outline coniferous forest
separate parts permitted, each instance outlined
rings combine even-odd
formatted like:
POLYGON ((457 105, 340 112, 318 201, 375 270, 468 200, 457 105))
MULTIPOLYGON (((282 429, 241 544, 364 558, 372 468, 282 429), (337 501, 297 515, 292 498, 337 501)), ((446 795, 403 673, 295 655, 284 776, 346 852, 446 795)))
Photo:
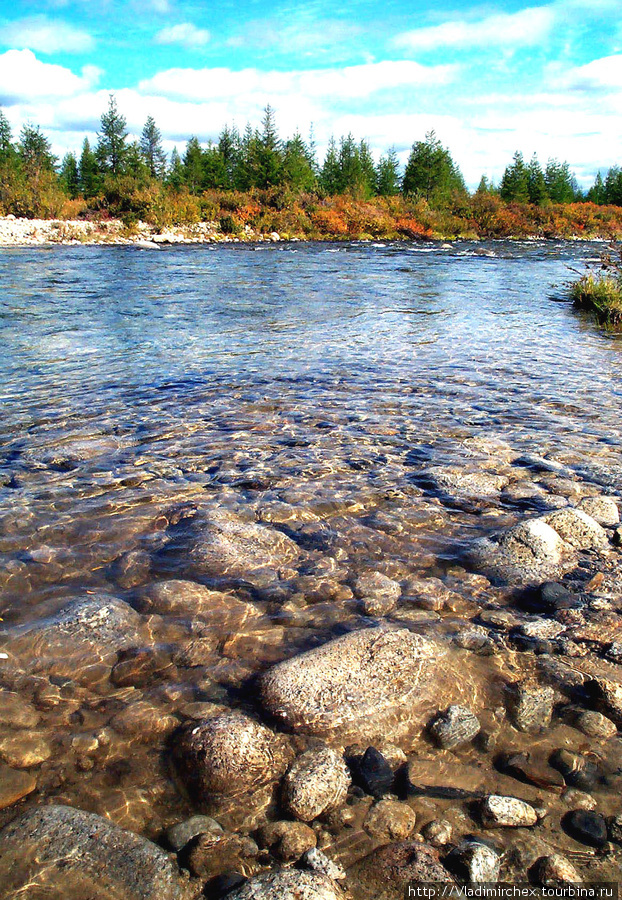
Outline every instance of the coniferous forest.
POLYGON ((141 220, 159 229, 215 220, 223 233, 233 235, 277 231, 283 236, 315 238, 550 237, 616 237, 622 234, 622 170, 614 165, 585 192, 580 189, 568 163, 550 158, 544 167, 535 155, 528 161, 517 151, 497 185, 483 176, 475 193, 468 192, 458 165, 433 131, 414 143, 403 171, 393 148, 376 160, 367 141, 349 135, 331 139, 323 159, 319 160, 312 134, 306 139, 299 132, 284 140, 279 135, 274 111, 267 105, 259 128, 224 127, 217 141, 203 146, 196 136, 189 139, 181 156, 175 149, 168 158, 163 149, 161 132, 152 116, 147 118, 139 140, 130 140, 126 120, 111 94, 94 146, 85 137, 80 154, 67 153, 61 161, 53 154, 50 141, 38 125, 25 124, 18 136, 13 135, 6 115, 0 109, 0 214, 28 218, 121 218, 129 230, 141 220))

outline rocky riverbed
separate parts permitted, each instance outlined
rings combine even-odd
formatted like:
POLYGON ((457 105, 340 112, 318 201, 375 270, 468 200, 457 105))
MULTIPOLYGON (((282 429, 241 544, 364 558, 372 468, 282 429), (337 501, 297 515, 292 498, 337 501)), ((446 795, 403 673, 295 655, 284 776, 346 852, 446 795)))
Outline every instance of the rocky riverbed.
MULTIPOLYGON (((531 881, 536 884, 622 880, 622 792, 622 489, 616 343, 554 305, 555 342, 544 318, 516 322, 516 295, 500 314, 501 279, 491 289, 492 338, 483 322, 467 343, 458 310, 431 316, 428 293, 417 318, 395 319, 395 298, 370 310, 353 297, 352 286, 386 284, 390 265, 405 268, 404 254, 348 256, 332 270, 332 293, 345 284, 339 336, 364 319, 352 356, 324 368, 313 354, 312 317, 317 316, 322 354, 328 354, 336 319, 311 304, 316 277, 308 259, 288 299, 304 294, 304 329, 298 346, 291 340, 292 323, 274 315, 285 251, 216 250, 198 254, 179 248, 155 256, 133 277, 145 254, 103 250, 89 248, 93 269, 69 247, 56 271, 54 251, 10 251, 3 311, 13 352, 3 359, 6 412, 0 430, 0 892, 11 900, 165 900, 402 899, 407 882, 531 881), (219 371, 208 353, 199 375, 191 366, 212 335, 237 333, 243 292, 255 294, 258 269, 270 284, 268 311, 253 303, 238 341, 219 371), (219 291, 214 319, 200 302, 212 277, 219 291), (177 289, 158 304, 156 286, 174 281, 177 289), (445 346, 434 344, 434 328, 448 330, 445 346), (574 364, 558 363, 561 338, 574 364), (408 338, 389 345, 401 323, 408 338), (270 327, 279 334, 278 354, 269 342, 270 327), (411 339, 417 321, 423 340, 411 339)), ((434 269, 434 280, 459 266, 451 297, 476 280, 478 310, 485 295, 476 260, 466 254, 434 269)), ((512 256, 504 270, 514 285, 519 276, 512 256)))
POLYGON ((49 244, 74 246, 84 244, 121 245, 133 245, 143 249, 158 249, 161 245, 179 244, 223 243, 244 241, 269 242, 274 243, 281 239, 276 232, 261 234, 246 226, 238 236, 223 233, 217 222, 203 222, 182 226, 171 226, 161 229, 140 221, 129 228, 119 219, 86 220, 42 219, 26 219, 10 215, 0 218, 0 246, 32 246, 49 244))

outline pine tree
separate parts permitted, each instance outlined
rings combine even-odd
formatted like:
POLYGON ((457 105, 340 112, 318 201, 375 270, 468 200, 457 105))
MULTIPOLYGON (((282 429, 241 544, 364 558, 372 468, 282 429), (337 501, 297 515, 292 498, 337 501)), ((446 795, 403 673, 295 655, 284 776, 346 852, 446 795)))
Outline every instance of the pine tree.
POLYGON ((119 112, 114 95, 110 94, 108 110, 102 115, 96 154, 101 171, 116 176, 122 174, 127 153, 127 137, 126 120, 119 112))
POLYGON ((501 198, 507 202, 528 202, 529 198, 529 173, 521 152, 517 151, 514 155, 512 163, 505 169, 500 186, 499 191, 501 198))
POLYGON ((552 202, 559 203, 571 203, 577 198, 578 190, 576 180, 570 171, 569 166, 567 162, 560 163, 555 159, 549 159, 547 165, 544 176, 548 194, 552 202))
POLYGON ((443 147, 433 130, 426 134, 425 140, 414 143, 404 174, 402 188, 404 194, 421 196, 429 202, 435 204, 447 203, 454 195, 466 193, 464 181, 448 150, 443 147))
POLYGON ((61 183, 65 190, 73 200, 80 195, 80 185, 77 158, 74 153, 68 152, 64 157, 61 165, 60 178, 61 183))
POLYGON ((266 105, 262 121, 262 128, 256 150, 256 162, 257 168, 255 180, 256 186, 262 188, 267 188, 281 184, 283 179, 283 157, 282 144, 278 136, 274 111, 271 106, 266 105))
POLYGON ((313 159, 307 146, 298 131, 285 145, 284 162, 284 181, 294 189, 301 191, 311 191, 315 185, 316 178, 313 168, 313 159))
POLYGON ((535 205, 543 205, 548 199, 548 194, 544 176, 536 154, 534 153, 527 168, 528 172, 528 192, 529 202, 535 205))
POLYGON ((162 147, 162 137, 153 117, 149 116, 146 121, 142 133, 140 143, 141 150, 150 172, 152 178, 162 179, 164 175, 166 167, 166 156, 162 147))
POLYGON ((594 184, 589 190, 587 194, 587 201, 601 205, 606 203, 605 185, 600 171, 599 171, 596 176, 594 184))
POLYGON ((203 152, 201 148, 197 136, 192 136, 187 144, 183 159, 184 181, 191 193, 196 194, 202 189, 204 177, 203 166, 203 152))
POLYGON ((376 172, 376 191, 381 196, 394 196, 400 193, 400 186, 399 163, 396 151, 393 146, 380 158, 376 172))
POLYGON ((174 147, 171 153, 170 161, 165 181, 173 190, 179 191, 184 183, 184 169, 182 161, 177 148, 174 147))
POLYGON ((78 168, 79 184, 80 190, 83 196, 87 199, 98 195, 100 188, 100 174, 96 155, 91 149, 89 140, 85 137, 78 168))
POLYGON ((331 136, 320 174, 319 181, 322 190, 329 196, 333 196, 338 193, 340 180, 340 171, 338 151, 335 139, 331 136))

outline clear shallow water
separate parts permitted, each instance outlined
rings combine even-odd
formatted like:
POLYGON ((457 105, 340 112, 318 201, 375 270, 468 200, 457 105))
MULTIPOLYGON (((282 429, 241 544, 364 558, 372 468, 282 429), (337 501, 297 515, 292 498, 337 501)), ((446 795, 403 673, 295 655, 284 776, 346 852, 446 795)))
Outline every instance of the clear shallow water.
MULTIPOLYGON (((479 588, 457 565, 464 542, 565 497, 622 488, 622 339, 604 333, 561 301, 564 284, 596 248, 565 243, 464 244, 448 246, 307 245, 170 248, 157 253, 128 248, 11 249, 0 253, 0 613, 9 625, 33 622, 87 591, 102 590, 133 602, 145 585, 165 576, 192 577, 182 551, 164 571, 141 560, 128 574, 118 560, 132 550, 157 560, 168 508, 185 501, 217 507, 247 520, 274 525, 299 541, 307 555, 301 564, 271 581, 214 575, 210 586, 235 590, 261 614, 202 662, 201 673, 178 657, 198 627, 191 617, 151 620, 145 642, 164 647, 176 664, 144 686, 120 689, 94 680, 75 733, 112 729, 109 772, 104 764, 92 769, 68 747, 67 724, 53 718, 44 727, 57 749, 42 769, 40 791, 110 815, 128 826, 154 834, 187 811, 161 763, 164 728, 153 733, 117 775, 134 733, 110 725, 114 715, 140 701, 183 722, 189 702, 237 704, 244 681, 259 669, 339 630, 367 623, 352 597, 356 577, 371 568, 398 579, 439 577, 469 605, 479 588), (444 490, 426 473, 435 468, 503 477, 515 488, 444 490), (545 455, 564 465, 572 478, 530 473, 514 463, 524 453, 545 455), (144 787, 146 771, 153 783, 152 796, 144 787)), ((406 619, 413 627, 449 629, 441 617, 415 605, 406 619)), ((24 682, 31 696, 42 685, 24 682)))

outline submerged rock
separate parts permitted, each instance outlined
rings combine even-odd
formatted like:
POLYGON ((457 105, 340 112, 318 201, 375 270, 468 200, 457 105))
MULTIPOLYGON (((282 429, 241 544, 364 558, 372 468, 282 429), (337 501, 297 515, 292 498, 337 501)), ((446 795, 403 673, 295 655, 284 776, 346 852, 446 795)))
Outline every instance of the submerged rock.
POLYGON ((364 821, 363 826, 366 832, 378 840, 383 842, 406 840, 413 832, 416 822, 416 814, 407 804, 394 800, 387 799, 376 802, 371 808, 364 821))
POLYGON ((28 659, 34 671, 44 670, 53 665, 55 673, 78 679, 82 666, 87 668, 99 664, 112 664, 119 650, 144 643, 140 629, 142 620, 140 615, 124 601, 104 594, 98 594, 74 600, 53 615, 29 624, 5 630, 0 637, 4 637, 3 649, 12 655, 28 659))
POLYGON ((383 754, 374 747, 368 747, 362 756, 356 756, 350 762, 350 767, 355 783, 367 793, 376 798, 380 799, 391 790, 395 777, 391 766, 383 754))
POLYGON ((30 794, 35 790, 37 785, 36 780, 31 773, 16 770, 4 764, 0 764, 0 811, 11 806, 30 794))
POLYGON ((259 583, 274 581, 280 571, 302 555, 299 546, 290 538, 275 528, 243 519, 229 511, 220 509, 204 511, 195 510, 168 528, 169 540, 160 557, 165 561, 171 558, 176 562, 182 561, 188 572, 195 576, 212 576, 259 583))
POLYGON ((477 541, 468 556, 471 564, 485 572, 488 576, 512 584, 529 584, 555 578, 574 567, 577 561, 576 551, 570 544, 566 543, 553 527, 540 517, 523 522, 492 538, 482 538, 477 541))
POLYGON ((176 744, 174 751, 177 767, 185 781, 199 800, 212 804, 223 798, 236 797, 272 781, 276 781, 287 765, 287 746, 285 740, 245 715, 237 712, 215 716, 185 730, 176 744))
POLYGON ((565 542, 578 550, 606 550, 608 546, 607 534, 597 522, 583 510, 567 507, 544 516, 542 520, 553 528, 565 542))
POLYGON ((530 733, 537 733, 545 729, 550 725, 555 697, 555 693, 552 687, 548 686, 541 687, 535 684, 516 683, 507 686, 506 692, 508 712, 513 725, 520 731, 530 733))
POLYGON ((620 521, 620 514, 618 506, 616 502, 613 498, 605 496, 595 496, 582 499, 578 505, 580 510, 584 512, 597 522, 600 526, 616 526, 620 521))
POLYGON ((575 884, 581 884, 582 880, 579 874, 572 864, 561 854, 554 854, 549 856, 539 858, 534 865, 534 873, 538 883, 544 886, 552 885, 575 884))
POLYGON ((341 900, 343 894, 334 881, 326 875, 320 873, 293 869, 284 869, 273 872, 267 872, 256 876, 248 880, 240 888, 235 888, 226 895, 228 900, 341 900))
POLYGON ((200 618, 216 627, 239 630, 249 619, 259 617, 260 613, 252 604, 241 600, 229 593, 211 589, 196 582, 178 579, 171 579, 150 584, 141 592, 137 604, 140 611, 164 615, 200 618))
POLYGON ((562 825, 569 835, 578 841, 592 847, 600 848, 606 844, 608 839, 608 833, 607 824, 604 816, 592 810, 575 809, 565 815, 562 820, 562 825))
POLYGON ((444 713, 440 713, 431 724, 429 728, 430 733, 439 746, 445 749, 452 749, 469 742, 479 733, 481 727, 478 719, 470 709, 459 705, 452 705, 444 713))
POLYGON ((316 847, 317 839, 316 835, 312 828, 302 822, 276 821, 263 826, 258 832, 258 840, 261 847, 268 849, 275 858, 283 862, 289 862, 299 860, 302 855, 316 847))
POLYGON ((481 841, 466 839, 451 851, 446 862, 449 867, 461 878, 471 883, 490 882, 498 882, 501 860, 499 854, 491 847, 481 841))
POLYGON ((305 752, 295 760, 283 779, 282 796, 285 810, 296 818, 304 822, 310 822, 324 813, 341 805, 345 802, 350 783, 350 775, 342 755, 327 747, 314 749, 305 752))
POLYGON ((490 795, 482 801, 480 809, 482 820, 485 825, 491 827, 531 827, 539 820, 535 809, 525 801, 515 797, 496 795, 490 795))
POLYGON ((186 897, 184 886, 175 867, 166 853, 150 841, 124 830, 96 815, 60 805, 52 805, 29 810, 5 827, 0 833, 0 884, 9 897, 39 889, 35 896, 53 900, 182 900, 186 897))
POLYGON ((437 697, 457 688, 454 680, 446 682, 440 677, 446 651, 441 644, 404 629, 374 628, 351 633, 277 665, 260 678, 260 695, 263 706, 274 717, 292 730, 313 734, 338 735, 348 731, 359 739, 381 736, 389 740, 391 730, 398 730, 404 719, 422 725, 432 708, 437 708, 437 697))
POLYGON ((354 900, 368 900, 372 897, 376 900, 403 900, 408 882, 430 882, 453 883, 453 878, 440 862, 438 853, 432 846, 416 841, 391 843, 374 851, 352 866, 349 871, 349 884, 354 900))

